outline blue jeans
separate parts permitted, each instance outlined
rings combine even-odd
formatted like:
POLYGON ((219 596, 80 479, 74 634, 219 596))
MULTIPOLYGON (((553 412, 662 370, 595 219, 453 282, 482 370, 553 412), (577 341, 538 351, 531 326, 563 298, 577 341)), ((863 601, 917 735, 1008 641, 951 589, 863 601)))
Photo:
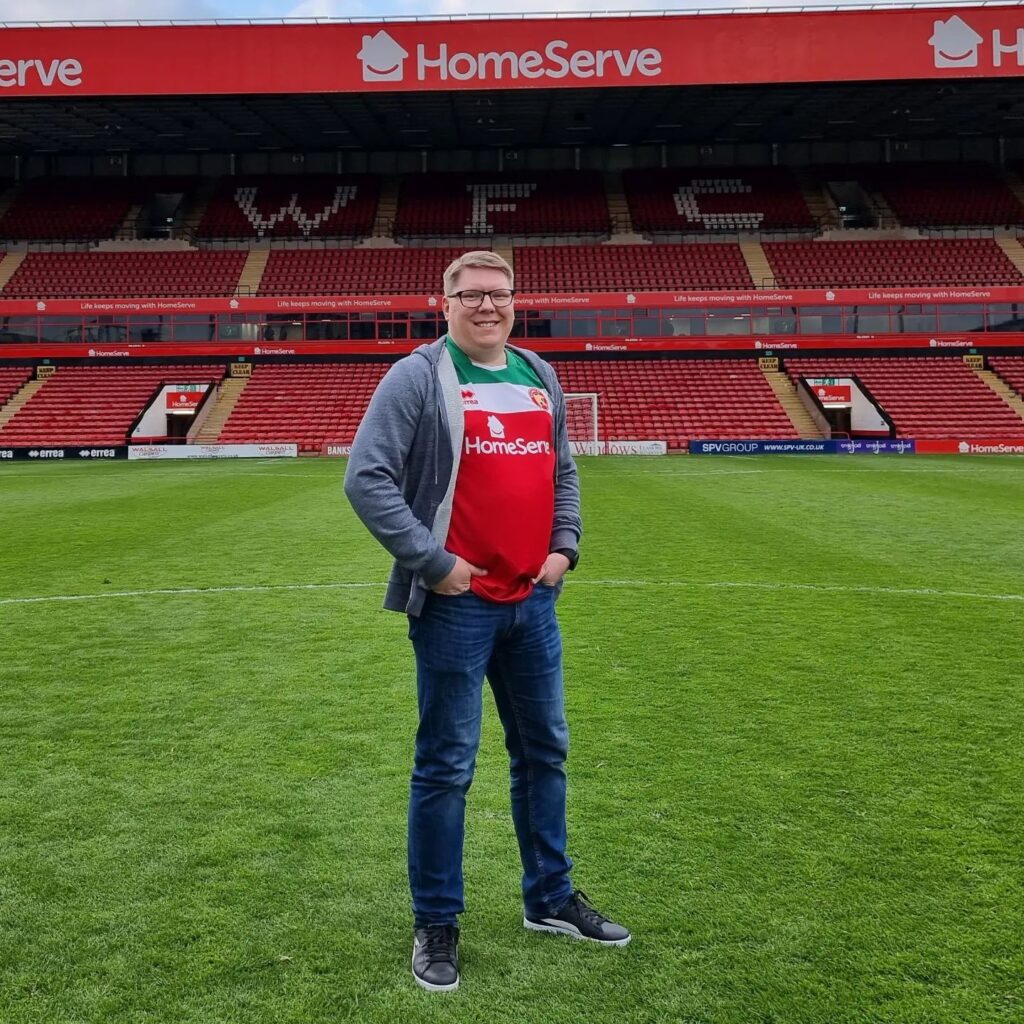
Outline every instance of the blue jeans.
POLYGON ((421 617, 410 617, 410 635, 416 656, 419 714, 409 812, 408 861, 415 925, 454 924, 464 908, 463 853, 466 795, 472 782, 481 731, 483 679, 489 679, 503 727, 510 763, 512 813, 523 869, 522 888, 526 913, 542 917, 560 909, 572 894, 566 830, 566 777, 564 765, 568 750, 568 731, 564 713, 561 639, 554 609, 556 588, 536 586, 528 598, 512 604, 491 603, 469 592, 456 596, 428 595, 421 617))

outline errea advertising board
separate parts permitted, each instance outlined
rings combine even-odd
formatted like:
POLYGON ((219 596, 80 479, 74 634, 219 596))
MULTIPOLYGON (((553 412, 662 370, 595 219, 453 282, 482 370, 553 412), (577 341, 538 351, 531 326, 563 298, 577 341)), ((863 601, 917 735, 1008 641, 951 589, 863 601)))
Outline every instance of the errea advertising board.
POLYGON ((1024 76, 1024 3, 998 7, 714 14, 672 14, 619 18, 511 19, 403 22, 380 24, 315 24, 34 27, 6 29, 0 41, 0 94, 25 96, 322 93, 539 88, 580 88, 659 85, 827 82, 1024 76))

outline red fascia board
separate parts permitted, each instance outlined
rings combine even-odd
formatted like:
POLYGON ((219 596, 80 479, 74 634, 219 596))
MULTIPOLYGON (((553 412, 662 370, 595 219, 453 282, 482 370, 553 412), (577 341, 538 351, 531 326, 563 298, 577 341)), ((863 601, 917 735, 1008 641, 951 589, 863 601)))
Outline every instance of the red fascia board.
MULTIPOLYGON (((585 352, 597 357, 606 354, 668 352, 745 352, 755 355, 791 356, 829 350, 860 351, 902 351, 959 352, 1011 349, 1024 351, 1024 334, 1003 333, 963 336, 886 335, 869 338, 831 335, 767 340, 758 345, 751 337, 724 336, 681 339, 617 339, 568 340, 514 339, 514 344, 551 356, 585 352)), ((386 361, 409 353, 421 343, 414 341, 323 342, 252 342, 225 341, 184 343, 84 343, 0 344, 0 365, 5 361, 85 359, 92 360, 197 357, 218 357, 272 358, 347 355, 370 355, 386 361)))
MULTIPOLYGON (((1024 287, 992 287, 936 288, 786 289, 715 291, 556 293, 521 293, 516 296, 517 310, 640 308, 728 308, 754 306, 834 306, 889 303, 928 304, 1024 303, 1024 287)), ((411 295, 378 296, 320 296, 225 298, 175 298, 163 297, 94 299, 0 300, 0 316, 56 315, 75 316, 131 316, 141 321, 146 315, 257 313, 314 315, 353 312, 412 312, 439 311, 440 305, 437 296, 411 295)))
POLYGON ((535 88, 578 88, 706 84, 748 84, 1007 77, 1024 75, 1024 3, 1003 7, 826 11, 542 19, 334 24, 36 27, 5 29, 0 47, 0 90, 7 96, 105 95, 109 96, 334 93, 535 88))

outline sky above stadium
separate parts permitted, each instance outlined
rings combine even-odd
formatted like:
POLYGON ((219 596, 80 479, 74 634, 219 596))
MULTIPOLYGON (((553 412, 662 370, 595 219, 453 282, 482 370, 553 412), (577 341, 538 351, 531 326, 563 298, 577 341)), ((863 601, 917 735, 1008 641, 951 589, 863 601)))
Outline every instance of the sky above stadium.
MULTIPOLYGON (((674 0, 643 0, 631 3, 626 0, 140 0, 0 0, 0 22, 45 22, 49 21, 209 19, 364 18, 445 15, 461 16, 482 13, 583 12, 662 11, 666 10, 772 8, 859 6, 856 0, 674 0)), ((902 6, 898 0, 892 6, 902 6)))

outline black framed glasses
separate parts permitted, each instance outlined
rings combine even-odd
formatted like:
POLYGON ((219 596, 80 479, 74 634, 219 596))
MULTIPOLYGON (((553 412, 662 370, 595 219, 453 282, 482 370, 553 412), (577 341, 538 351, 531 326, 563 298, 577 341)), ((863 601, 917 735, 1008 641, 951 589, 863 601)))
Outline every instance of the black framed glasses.
POLYGON ((510 305, 515 295, 515 290, 505 288, 488 291, 476 290, 465 290, 446 296, 450 298, 457 298, 464 307, 475 308, 481 305, 485 296, 489 296, 494 307, 502 307, 510 305))

